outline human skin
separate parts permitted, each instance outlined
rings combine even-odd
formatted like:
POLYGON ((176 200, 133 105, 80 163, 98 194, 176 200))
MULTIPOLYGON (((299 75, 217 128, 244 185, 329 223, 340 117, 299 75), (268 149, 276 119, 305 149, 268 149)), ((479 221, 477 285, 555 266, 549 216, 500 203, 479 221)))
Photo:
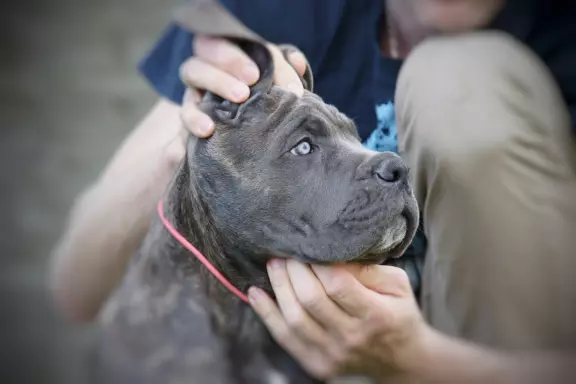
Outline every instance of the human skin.
POLYGON ((418 24, 424 27, 440 33, 458 33, 477 29, 483 27, 491 22, 497 13, 502 9, 507 0, 396 0, 389 0, 391 8, 400 7, 400 3, 409 3, 418 24))
POLYGON ((534 351, 514 354, 493 350, 441 334, 425 323, 415 301, 406 273, 399 268, 374 265, 367 266, 353 265, 324 266, 306 265, 294 260, 275 259, 268 264, 268 271, 276 297, 277 304, 258 288, 250 288, 249 293, 250 302, 280 345, 290 352, 308 372, 319 378, 331 378, 340 374, 360 374, 388 382, 496 383, 559 383, 576 376, 574 365, 576 358, 573 352, 561 353, 534 351))

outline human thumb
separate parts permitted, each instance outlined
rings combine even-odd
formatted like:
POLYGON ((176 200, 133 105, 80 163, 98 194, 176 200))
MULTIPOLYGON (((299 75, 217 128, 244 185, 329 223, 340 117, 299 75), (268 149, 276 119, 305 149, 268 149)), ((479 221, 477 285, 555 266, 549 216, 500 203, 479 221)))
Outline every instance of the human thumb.
POLYGON ((403 269, 391 266, 374 265, 346 264, 344 267, 351 273, 352 273, 359 282, 366 287, 378 293, 400 297, 405 297, 413 295, 408 275, 403 269))

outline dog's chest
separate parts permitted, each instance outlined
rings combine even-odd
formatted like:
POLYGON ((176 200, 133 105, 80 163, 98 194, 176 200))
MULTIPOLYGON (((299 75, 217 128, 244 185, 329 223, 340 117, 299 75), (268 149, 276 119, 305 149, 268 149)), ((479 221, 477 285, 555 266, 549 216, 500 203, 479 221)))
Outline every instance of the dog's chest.
POLYGON ((295 362, 278 346, 271 341, 267 332, 249 307, 239 304, 241 310, 214 310, 208 297, 203 294, 198 281, 193 284, 174 281, 153 284, 133 274, 125 280, 124 284, 108 304, 101 318, 103 334, 100 358, 106 383, 162 383, 213 384, 304 384, 310 381, 295 362))
POLYGON ((247 364, 243 366, 241 375, 243 379, 239 381, 243 383, 268 384, 291 384, 302 383, 302 381, 298 381, 290 380, 288 376, 283 372, 281 372, 273 366, 263 354, 260 354, 254 358, 247 364))

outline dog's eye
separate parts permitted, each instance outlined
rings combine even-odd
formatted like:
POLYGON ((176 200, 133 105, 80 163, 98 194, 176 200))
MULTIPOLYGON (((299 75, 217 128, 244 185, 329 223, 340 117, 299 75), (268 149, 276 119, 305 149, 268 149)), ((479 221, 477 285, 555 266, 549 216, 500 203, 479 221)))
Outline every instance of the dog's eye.
POLYGON ((300 141, 296 146, 292 148, 290 152, 294 155, 296 155, 300 156, 309 154, 314 151, 313 150, 311 142, 307 139, 300 141))

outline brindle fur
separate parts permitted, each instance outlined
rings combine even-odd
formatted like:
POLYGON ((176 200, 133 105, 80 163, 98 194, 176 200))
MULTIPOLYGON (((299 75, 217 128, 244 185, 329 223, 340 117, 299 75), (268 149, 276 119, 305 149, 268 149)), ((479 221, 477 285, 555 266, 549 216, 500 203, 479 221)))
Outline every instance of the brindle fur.
MULTIPOLYGON (((258 286, 272 294, 264 263, 271 257, 293 257, 306 262, 325 263, 353 261, 375 263, 400 255, 410 242, 418 222, 418 213, 413 195, 404 175, 397 183, 386 184, 375 176, 387 162, 395 162, 401 170, 405 168, 396 155, 368 151, 362 147, 352 121, 311 93, 312 78, 309 70, 302 82, 307 89, 301 98, 272 84, 273 65, 269 51, 251 34, 237 33, 230 36, 255 60, 261 71, 261 79, 252 87, 250 99, 242 105, 231 104, 211 94, 205 96, 201 107, 216 123, 215 135, 205 140, 189 139, 187 153, 164 197, 164 209, 167 219, 193 244, 240 290, 245 291, 251 286, 258 286), (319 152, 304 158, 290 158, 290 148, 306 133, 319 145, 319 152), (403 231, 402 240, 391 243, 388 234, 403 231), (399 226, 398 217, 405 217, 407 225, 399 226)), ((107 303, 100 317, 101 333, 98 355, 97 382, 109 384, 146 384, 317 383, 275 342, 251 308, 224 288, 199 261, 170 236, 158 218, 154 218, 141 248, 131 262, 124 280, 107 303)), ((209 1, 192 1, 213 17, 224 12, 209 1)), ((191 27, 202 24, 214 29, 219 20, 208 21, 192 11, 191 27)), ((226 31, 232 29, 226 16, 226 31)), ((199 26, 195 32, 204 32, 199 26)))
MULTIPOLYGON (((290 383, 315 383, 299 367, 272 339, 250 307, 229 292, 185 249, 166 232, 159 220, 154 220, 144 244, 136 256, 122 285, 101 316, 103 335, 100 355, 102 371, 99 382, 104 383, 274 383, 270 379, 279 370, 291 376, 290 383)), ((214 218, 190 181, 188 168, 184 162, 166 198, 165 214, 178 230, 200 249, 242 291, 255 284, 271 292, 264 265, 237 268, 227 259, 226 251, 234 246, 214 228, 214 218)))

